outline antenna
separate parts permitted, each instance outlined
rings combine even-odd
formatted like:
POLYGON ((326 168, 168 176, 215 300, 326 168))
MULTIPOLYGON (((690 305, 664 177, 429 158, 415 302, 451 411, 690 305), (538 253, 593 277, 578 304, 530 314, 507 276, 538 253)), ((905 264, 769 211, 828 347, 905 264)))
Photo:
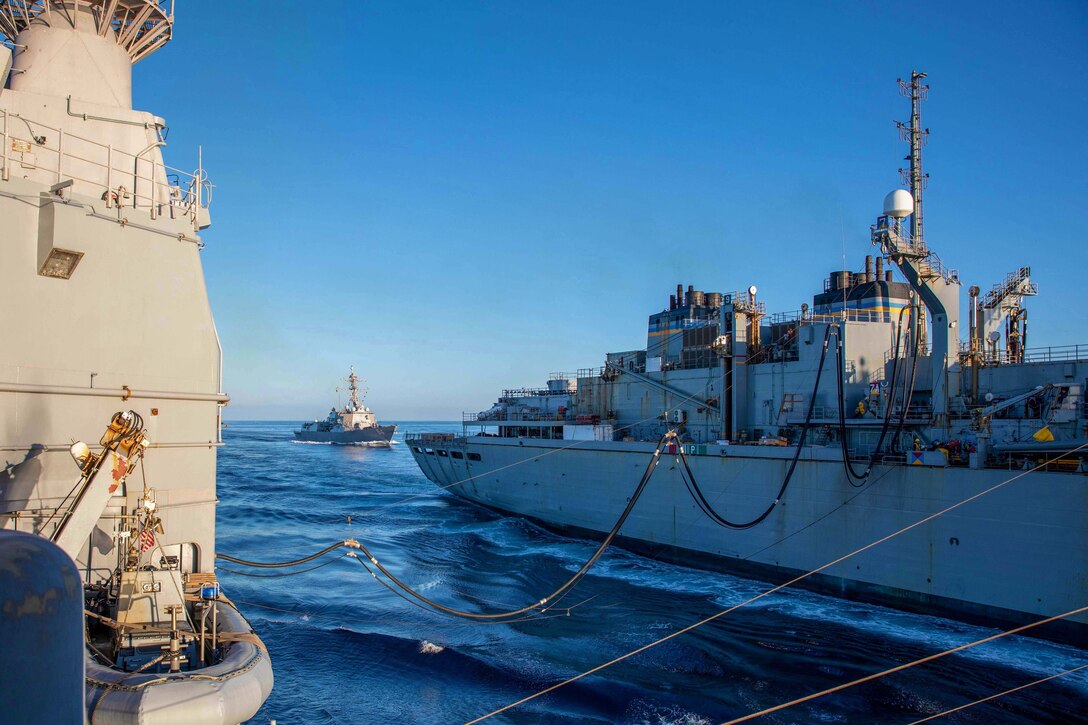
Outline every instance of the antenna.
POLYGON ((914 201, 914 208, 911 218, 912 243, 924 251, 925 243, 923 228, 923 191, 927 184, 928 175, 922 171, 922 148, 927 142, 930 129, 921 129, 921 103, 928 98, 929 87, 921 82, 928 75, 922 72, 912 71, 910 82, 897 78, 901 95, 911 99, 911 117, 909 126, 901 122, 897 122, 902 140, 910 143, 910 154, 904 159, 910 162, 909 170, 899 169, 905 185, 909 185, 914 201))

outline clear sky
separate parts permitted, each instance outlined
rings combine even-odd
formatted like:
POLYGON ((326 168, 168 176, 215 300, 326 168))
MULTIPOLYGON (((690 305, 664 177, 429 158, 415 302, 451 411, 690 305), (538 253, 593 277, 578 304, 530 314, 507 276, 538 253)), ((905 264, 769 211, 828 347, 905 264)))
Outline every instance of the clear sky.
POLYGON ((771 311, 797 310, 843 262, 856 271, 872 248, 867 233, 908 152, 893 123, 910 115, 895 80, 917 69, 929 72, 926 225, 928 244, 970 284, 987 289, 1019 265, 1030 265, 1041 295, 1030 302, 1029 346, 1088 343, 1088 228, 1083 217, 1088 190, 1088 2, 451 2, 178 2, 174 41, 134 69, 135 106, 168 118, 168 164, 194 168, 198 143, 216 190, 202 261, 223 346, 230 418, 313 419, 337 402, 334 387, 352 363, 369 384, 369 403, 383 419, 448 419, 489 407, 501 388, 542 385, 548 373, 600 365, 605 352, 643 347, 647 314, 662 309, 677 282, 724 293, 756 284, 771 311))

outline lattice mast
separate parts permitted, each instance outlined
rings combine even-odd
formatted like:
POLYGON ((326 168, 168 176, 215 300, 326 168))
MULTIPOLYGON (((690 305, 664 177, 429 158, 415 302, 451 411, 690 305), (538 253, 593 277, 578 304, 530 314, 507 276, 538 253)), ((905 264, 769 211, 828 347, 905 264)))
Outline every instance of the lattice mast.
POLYGON ((904 159, 909 161, 909 169, 899 169, 905 185, 908 185, 914 200, 914 210, 911 216, 911 236, 914 244, 924 251, 925 246, 923 218, 923 191, 927 184, 928 174, 923 173, 922 162, 922 148, 928 141, 929 129, 921 129, 921 104, 928 96, 929 86, 921 82, 928 74, 912 71, 910 82, 898 79, 900 94, 911 99, 911 116, 909 125, 902 122, 897 122, 901 137, 910 144, 910 154, 904 159))

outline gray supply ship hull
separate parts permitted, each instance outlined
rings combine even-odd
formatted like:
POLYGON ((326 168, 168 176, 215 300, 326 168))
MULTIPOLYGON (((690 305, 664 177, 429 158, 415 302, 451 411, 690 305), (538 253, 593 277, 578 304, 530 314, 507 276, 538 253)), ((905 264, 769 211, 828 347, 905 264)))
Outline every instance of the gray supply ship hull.
MULTIPOLYGON (((1088 587, 1088 550, 1085 546, 1085 528, 1088 523, 1088 483, 1082 475, 1036 472, 821 572, 796 585, 815 591, 931 614, 942 614, 991 625, 1014 626, 1082 606, 1088 587)), ((787 499, 758 527, 738 532, 718 527, 695 506, 671 456, 665 456, 616 541, 622 547, 676 563, 736 573, 778 583, 821 566, 1017 475, 1015 470, 975 470, 930 466, 877 466, 878 481, 860 493, 848 484, 835 450, 813 449, 803 452, 787 499)), ((554 528, 602 534, 610 530, 629 499, 654 448, 653 442, 587 442, 571 448, 569 441, 537 441, 471 436, 442 441, 411 440, 411 454, 429 479, 464 499, 498 510, 526 516, 554 528)), ((740 519, 760 513, 774 497, 790 461, 789 449, 754 446, 692 446, 688 459, 710 502, 740 519)), ((1088 618, 1083 615, 1052 625, 1045 635, 1088 647, 1088 618)))
POLYGON ((295 432, 296 440, 305 442, 328 443, 345 445, 376 444, 389 444, 398 426, 394 425, 378 425, 358 430, 325 431, 315 430, 300 430, 295 432))
MULTIPOLYGON (((811 572, 798 586, 921 612, 943 614, 1012 627, 1078 610, 1088 601, 1088 345, 1028 348, 1026 298, 1039 294, 1029 266, 1019 266, 986 292, 974 284, 967 289, 970 308, 960 311, 961 279, 930 247, 922 223, 922 151, 927 133, 921 122, 921 103, 928 93, 924 72, 899 80, 900 92, 911 100, 911 121, 899 126, 910 147, 909 188, 889 192, 869 235, 880 256, 866 256, 862 270, 835 269, 792 311, 769 313, 754 284, 735 292, 706 292, 678 284, 665 306, 647 317, 645 348, 607 353, 602 367, 552 374, 545 387, 505 389, 489 410, 464 414, 462 435, 427 433, 406 438, 419 467, 435 483, 471 501, 561 528, 601 534, 613 530, 629 501, 635 503, 617 538, 620 545, 662 558, 783 582, 811 572), (655 449, 664 444, 683 447, 664 455, 638 500, 632 498, 655 449)), ((1088 646, 1088 618, 1082 613, 1031 632, 1088 646)))

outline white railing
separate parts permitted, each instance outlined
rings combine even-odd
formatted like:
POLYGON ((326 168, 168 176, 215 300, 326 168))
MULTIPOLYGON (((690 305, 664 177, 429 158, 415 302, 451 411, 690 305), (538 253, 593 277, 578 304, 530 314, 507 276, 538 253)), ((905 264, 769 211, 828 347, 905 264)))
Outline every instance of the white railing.
POLYGON ((109 209, 115 206, 148 209, 153 219, 164 213, 171 218, 186 216, 196 226, 200 211, 210 205, 211 187, 201 163, 194 174, 162 164, 160 153, 152 153, 166 144, 162 141, 155 141, 136 154, 31 120, 19 114, 0 109, 0 134, 3 143, 0 176, 6 182, 14 175, 23 175, 43 183, 73 181, 78 192, 102 198, 109 209))

